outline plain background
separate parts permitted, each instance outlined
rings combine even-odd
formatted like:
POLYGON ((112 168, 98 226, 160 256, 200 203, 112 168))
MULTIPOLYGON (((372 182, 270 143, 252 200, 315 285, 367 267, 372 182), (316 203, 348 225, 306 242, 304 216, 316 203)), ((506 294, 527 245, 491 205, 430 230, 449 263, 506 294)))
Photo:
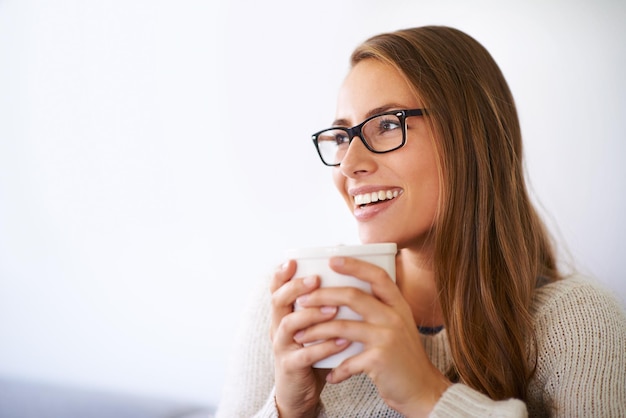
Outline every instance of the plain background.
POLYGON ((626 4, 622 1, 342 1, 293 2, 286 0, 251 1, 57 0, 0 0, 0 374, 46 381, 212 403, 218 401, 241 309, 257 284, 281 262, 283 251, 288 247, 358 242, 352 218, 331 184, 330 170, 320 164, 309 135, 333 121, 336 91, 346 73, 349 53, 360 41, 379 32, 428 24, 451 25, 468 32, 486 46, 500 65, 516 98, 523 129, 530 184, 551 228, 579 269, 593 275, 626 301, 624 236, 625 228, 626 86, 626 4))

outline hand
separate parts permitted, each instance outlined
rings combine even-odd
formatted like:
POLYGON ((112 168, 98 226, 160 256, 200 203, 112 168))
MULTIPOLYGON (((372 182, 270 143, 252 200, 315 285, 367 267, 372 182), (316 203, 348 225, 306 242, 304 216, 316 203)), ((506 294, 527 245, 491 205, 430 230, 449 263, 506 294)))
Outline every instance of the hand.
POLYGON ((353 276, 370 283, 372 290, 372 296, 355 288, 330 288, 318 289, 299 301, 300 305, 310 308, 325 306, 347 306, 362 316, 364 321, 350 321, 340 320, 320 322, 305 328, 296 338, 298 342, 303 343, 326 339, 335 340, 339 338, 364 343, 364 351, 346 360, 326 376, 329 383, 339 383, 358 373, 366 373, 377 387, 379 394, 389 406, 406 416, 427 416, 450 383, 429 360, 423 346, 410 308, 400 291, 382 268, 354 258, 336 257, 331 260, 331 268, 337 272, 353 276))
POLYGON ((315 362, 341 351, 348 346, 347 340, 333 339, 305 347, 300 343, 295 341, 295 335, 307 328, 334 318, 337 312, 337 306, 319 306, 293 311, 293 306, 296 299, 317 289, 321 283, 318 277, 292 278, 296 270, 296 263, 290 260, 275 272, 270 287, 272 294, 272 315, 270 335, 272 340, 275 362, 276 403, 281 417, 302 416, 315 416, 319 405, 319 397, 326 382, 325 378, 329 370, 311 368, 315 362))

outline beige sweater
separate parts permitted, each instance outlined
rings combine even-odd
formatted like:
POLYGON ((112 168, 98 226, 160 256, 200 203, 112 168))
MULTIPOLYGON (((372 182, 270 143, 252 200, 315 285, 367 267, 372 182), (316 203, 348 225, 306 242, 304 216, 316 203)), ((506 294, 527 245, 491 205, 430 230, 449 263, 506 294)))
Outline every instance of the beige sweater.
MULTIPOLYGON (((602 288, 581 278, 571 278, 544 286, 538 290, 532 306, 539 353, 536 374, 530 383, 527 404, 515 399, 497 402, 463 384, 455 384, 446 391, 432 412, 431 417, 626 417, 626 317, 623 307, 602 288)), ((267 287, 246 314, 239 341, 234 350, 227 379, 217 413, 217 418, 246 417, 278 417, 273 398, 274 375, 272 351, 269 339, 269 291, 267 287)), ((366 375, 358 375, 340 384, 334 385, 327 384, 322 394, 323 411, 321 416, 336 417, 401 417, 398 413, 387 406, 378 395, 375 387, 366 375)), ((422 336, 425 348, 433 364, 443 371, 447 369, 452 362, 446 330, 432 336, 422 336)))

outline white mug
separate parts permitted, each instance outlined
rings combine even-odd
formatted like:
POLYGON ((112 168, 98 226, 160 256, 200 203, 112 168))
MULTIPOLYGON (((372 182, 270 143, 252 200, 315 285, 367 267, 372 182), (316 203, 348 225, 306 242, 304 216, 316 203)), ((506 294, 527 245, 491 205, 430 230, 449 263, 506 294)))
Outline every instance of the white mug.
MULTIPOLYGON (((395 283, 395 256, 397 252, 397 247, 395 243, 374 243, 376 244, 344 245, 323 247, 292 249, 286 251, 286 258, 297 260, 297 269, 294 277, 299 278, 316 275, 320 277, 321 282, 320 287, 355 287, 371 294, 371 285, 355 277, 337 273, 329 268, 329 258, 336 256, 352 257, 366 261, 379 266, 385 270, 395 283)), ((345 359, 363 351, 363 345, 359 342, 352 342, 347 348, 342 351, 315 363, 314 368, 333 368, 337 366, 345 359)), ((335 319, 362 320, 362 317, 346 306, 340 306, 335 319)), ((296 305, 294 309, 300 309, 296 305)))

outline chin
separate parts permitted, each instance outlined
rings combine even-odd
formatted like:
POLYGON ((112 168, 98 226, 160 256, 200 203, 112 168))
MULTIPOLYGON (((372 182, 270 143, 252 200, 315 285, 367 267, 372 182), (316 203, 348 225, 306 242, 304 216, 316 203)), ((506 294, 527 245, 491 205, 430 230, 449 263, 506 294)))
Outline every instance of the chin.
POLYGON ((365 244, 376 243, 394 243, 398 241, 391 235, 378 232, 359 229, 359 236, 361 243, 365 244))

